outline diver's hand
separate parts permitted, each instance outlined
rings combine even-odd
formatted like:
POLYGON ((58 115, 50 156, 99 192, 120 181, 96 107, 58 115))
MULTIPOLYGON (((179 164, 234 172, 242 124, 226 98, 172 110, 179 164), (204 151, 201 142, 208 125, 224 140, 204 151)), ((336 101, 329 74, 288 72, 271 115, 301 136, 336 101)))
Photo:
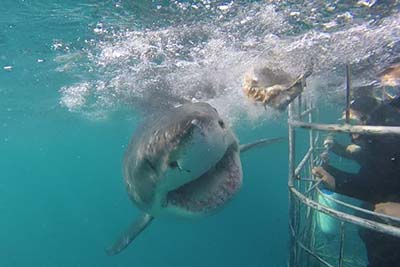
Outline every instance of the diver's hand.
POLYGON ((392 202, 383 202, 385 203, 380 203, 375 205, 375 209, 374 210, 375 212, 384 214, 395 217, 399 217, 400 219, 400 203, 392 202))
POLYGON ((323 151, 319 156, 321 160, 325 163, 328 163, 329 161, 329 152, 327 151, 323 151))
POLYGON ((327 172, 324 168, 320 167, 314 167, 312 170, 312 174, 317 177, 320 178, 327 188, 333 191, 334 191, 336 186, 335 184, 335 180, 333 176, 327 172))
POLYGON ((334 136, 328 135, 325 139, 323 143, 324 148, 326 149, 330 149, 334 146, 335 142, 334 138, 332 137, 334 136))
POLYGON ((361 147, 359 145, 353 144, 351 144, 346 147, 346 151, 347 153, 352 155, 357 154, 361 152, 361 147))

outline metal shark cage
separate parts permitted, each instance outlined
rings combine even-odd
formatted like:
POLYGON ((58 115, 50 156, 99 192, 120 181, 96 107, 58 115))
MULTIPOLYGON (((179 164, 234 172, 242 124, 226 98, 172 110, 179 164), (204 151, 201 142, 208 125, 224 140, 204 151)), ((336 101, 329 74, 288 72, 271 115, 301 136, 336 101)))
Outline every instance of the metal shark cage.
POLYGON ((318 111, 311 103, 307 104, 299 95, 297 100, 291 103, 288 108, 289 154, 289 173, 288 177, 289 197, 289 220, 290 246, 288 267, 315 267, 319 266, 340 267, 349 266, 353 267, 366 266, 364 245, 356 233, 361 228, 365 228, 395 236, 400 237, 400 228, 393 225, 400 225, 400 219, 385 215, 361 208, 350 201, 336 198, 323 194, 320 186, 321 180, 312 175, 312 167, 320 165, 322 160, 320 156, 326 149, 321 145, 323 132, 370 134, 375 135, 400 135, 400 127, 366 126, 352 126, 348 124, 326 124, 314 123, 315 116, 318 116, 318 111), (317 217, 322 214, 335 222, 336 230, 328 235, 319 229, 317 217), (335 205, 326 205, 327 202, 318 201, 322 197, 335 205), (299 155, 303 157, 295 158, 299 155))

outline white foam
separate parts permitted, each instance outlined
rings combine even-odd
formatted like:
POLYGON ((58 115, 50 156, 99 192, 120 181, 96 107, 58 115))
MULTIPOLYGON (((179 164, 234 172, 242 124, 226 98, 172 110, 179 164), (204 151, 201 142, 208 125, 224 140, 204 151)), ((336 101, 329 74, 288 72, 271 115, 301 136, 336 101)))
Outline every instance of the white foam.
POLYGON ((187 101, 206 101, 215 106, 224 117, 233 122, 244 115, 250 118, 270 118, 275 113, 260 106, 255 106, 247 101, 241 92, 242 78, 247 70, 255 66, 270 66, 283 69, 291 74, 299 74, 313 61, 315 70, 308 84, 319 84, 308 89, 320 92, 332 92, 339 83, 337 79, 344 79, 340 70, 345 63, 351 63, 358 66, 354 70, 355 79, 369 80, 374 79, 374 74, 392 59, 391 46, 400 40, 399 14, 395 14, 377 23, 355 20, 352 14, 342 11, 328 19, 318 21, 321 17, 316 8, 307 6, 302 11, 299 6, 292 10, 279 9, 276 5, 263 3, 259 4, 243 4, 239 7, 232 4, 219 4, 213 1, 201 1, 194 6, 180 4, 178 15, 194 12, 205 15, 194 21, 188 14, 188 21, 165 26, 142 29, 121 27, 118 31, 112 30, 114 25, 101 24, 102 36, 83 53, 73 54, 68 57, 68 53, 61 59, 64 67, 61 71, 71 71, 76 60, 82 60, 83 55, 89 62, 89 68, 95 73, 98 80, 83 80, 79 83, 60 89, 61 97, 60 103, 72 111, 86 112, 92 109, 108 112, 110 106, 117 104, 133 105, 138 109, 146 112, 152 109, 161 109, 187 101), (295 30, 289 19, 305 19, 314 24, 311 30, 303 31, 295 30), (333 22, 327 29, 323 28, 329 21, 333 22))
POLYGON ((62 96, 60 100, 60 103, 66 107, 71 111, 73 111, 82 107, 86 102, 86 97, 88 97, 90 93, 89 94, 90 87, 89 83, 85 82, 74 86, 66 87, 61 88, 60 92, 62 93, 62 96))

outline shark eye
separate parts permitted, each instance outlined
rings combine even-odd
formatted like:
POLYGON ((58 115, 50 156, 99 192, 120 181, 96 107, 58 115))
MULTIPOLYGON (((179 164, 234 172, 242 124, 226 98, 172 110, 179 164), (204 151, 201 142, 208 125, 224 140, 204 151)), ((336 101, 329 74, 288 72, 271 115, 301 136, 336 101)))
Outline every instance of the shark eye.
POLYGON ((171 162, 169 163, 169 167, 173 169, 178 168, 179 168, 178 162, 176 161, 171 162))
POLYGON ((219 120, 218 123, 220 126, 220 127, 224 129, 225 127, 225 123, 221 120, 219 120))

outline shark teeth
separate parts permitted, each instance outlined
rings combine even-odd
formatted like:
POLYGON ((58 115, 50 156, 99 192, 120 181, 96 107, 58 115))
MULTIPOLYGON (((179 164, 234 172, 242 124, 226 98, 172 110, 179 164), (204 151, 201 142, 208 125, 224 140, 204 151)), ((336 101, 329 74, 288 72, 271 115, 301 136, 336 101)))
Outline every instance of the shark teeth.
POLYGON ((236 153, 233 151, 228 151, 222 160, 211 170, 194 181, 183 186, 169 193, 168 198, 169 205, 172 205, 193 213, 212 213, 226 204, 235 194, 240 189, 242 182, 242 176, 240 163, 235 159, 236 153), (195 190, 192 190, 192 187, 198 187, 200 183, 207 187, 207 192, 200 193, 195 190))

